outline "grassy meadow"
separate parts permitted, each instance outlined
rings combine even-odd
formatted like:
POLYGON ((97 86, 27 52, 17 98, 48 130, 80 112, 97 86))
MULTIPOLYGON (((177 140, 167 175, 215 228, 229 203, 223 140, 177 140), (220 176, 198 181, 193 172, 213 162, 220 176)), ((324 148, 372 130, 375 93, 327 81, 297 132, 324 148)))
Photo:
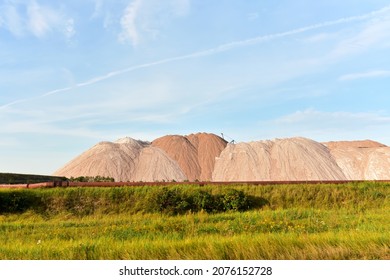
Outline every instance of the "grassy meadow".
POLYGON ((0 259, 232 259, 390 259, 390 184, 366 182, 335 185, 279 185, 257 186, 247 185, 225 186, 195 186, 96 188, 61 188, 25 190, 0 190, 0 259))

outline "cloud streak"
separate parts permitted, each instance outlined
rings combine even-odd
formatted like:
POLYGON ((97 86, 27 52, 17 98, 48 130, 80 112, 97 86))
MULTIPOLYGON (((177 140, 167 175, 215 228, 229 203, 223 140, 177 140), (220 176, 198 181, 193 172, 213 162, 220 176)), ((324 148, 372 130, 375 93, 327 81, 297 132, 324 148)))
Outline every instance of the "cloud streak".
POLYGON ((340 81, 348 81, 361 79, 378 78, 390 77, 390 71, 382 70, 374 70, 372 71, 365 72, 359 73, 353 73, 344 75, 339 78, 340 81))
MULTIPOLYGON (((389 144, 390 138, 383 132, 388 130, 390 126, 390 117, 387 113, 382 111, 362 112, 338 111, 325 111, 313 109, 294 111, 293 113, 281 116, 277 118, 259 122, 260 125, 265 128, 262 132, 262 137, 277 138, 300 136, 306 137, 320 141, 334 141, 338 139, 348 140, 367 139, 374 139, 383 143, 389 144)), ((245 132, 240 133, 245 135, 245 132)))
POLYGON ((354 22, 367 20, 377 16, 385 14, 390 12, 390 5, 381 9, 362 15, 355 16, 342 18, 336 20, 324 22, 295 29, 284 32, 277 33, 256 37, 250 39, 239 41, 232 42, 227 44, 224 44, 216 48, 205 51, 205 52, 212 53, 226 51, 235 48, 259 43, 272 40, 302 33, 322 28, 341 24, 354 22))
POLYGON ((331 57, 336 59, 348 55, 361 53, 369 49, 372 49, 373 47, 380 48, 381 44, 388 47, 389 36, 390 26, 390 17, 386 17, 381 20, 373 21, 368 24, 355 36, 346 39, 340 42, 338 46, 335 48, 331 54, 331 57))
MULTIPOLYGON (((336 20, 324 22, 299 28, 283 32, 270 34, 239 41, 236 41, 220 45, 216 47, 180 56, 173 57, 138 65, 107 73, 107 74, 95 77, 89 80, 78 83, 71 87, 66 87, 50 91, 38 96, 28 99, 17 100, 7 104, 0 106, 0 110, 2 110, 13 105, 66 92, 78 88, 84 87, 95 84, 102 81, 107 80, 116 76, 141 69, 148 68, 178 61, 186 60, 194 58, 210 56, 216 54, 229 51, 238 48, 287 37, 298 34, 331 26, 348 23, 367 20, 390 12, 390 5, 377 10, 361 15, 342 18, 336 20)), ((122 18, 124 23, 130 31, 124 35, 124 38, 131 39, 135 44, 137 41, 136 30, 132 30, 132 24, 136 17, 136 12, 142 0, 136 0, 127 7, 126 16, 122 18)))
POLYGON ((335 112, 327 112, 319 111, 312 109, 307 109, 303 111, 297 111, 289 115, 284 116, 272 121, 274 124, 291 125, 296 124, 311 125, 318 128, 318 124, 328 125, 331 127, 335 127, 333 123, 349 125, 352 124, 357 127, 364 125, 384 124, 389 125, 390 123, 390 117, 386 116, 376 113, 356 113, 339 111, 335 112))
POLYGON ((385 114, 384 112, 359 112, 337 111, 330 112, 328 111, 321 111, 313 109, 307 109, 302 111, 297 111, 291 114, 282 116, 276 119, 265 122, 268 125, 281 134, 286 133, 292 133, 296 134, 298 130, 300 135, 307 135, 307 137, 313 137, 314 135, 330 137, 328 135, 337 135, 340 137, 349 137, 354 138, 360 135, 359 137, 382 139, 386 142, 388 141, 382 131, 387 131, 390 125, 390 116, 385 114))

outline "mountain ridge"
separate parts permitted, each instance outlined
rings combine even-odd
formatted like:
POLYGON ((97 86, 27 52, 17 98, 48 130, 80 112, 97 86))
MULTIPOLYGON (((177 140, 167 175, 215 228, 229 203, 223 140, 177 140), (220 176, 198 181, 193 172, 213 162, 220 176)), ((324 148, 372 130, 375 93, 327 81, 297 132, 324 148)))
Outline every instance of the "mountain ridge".
POLYGON ((230 143, 215 134, 202 132, 186 135, 168 135, 160 137, 150 142, 138 140, 128 137, 122 138, 113 142, 105 141, 100 142, 70 161, 53 174, 57 176, 75 177, 84 176, 100 176, 111 177, 118 181, 131 182, 146 181, 257 181, 276 180, 280 181, 303 180, 373 180, 390 179, 390 147, 372 140, 318 142, 304 137, 296 137, 235 143, 230 143))

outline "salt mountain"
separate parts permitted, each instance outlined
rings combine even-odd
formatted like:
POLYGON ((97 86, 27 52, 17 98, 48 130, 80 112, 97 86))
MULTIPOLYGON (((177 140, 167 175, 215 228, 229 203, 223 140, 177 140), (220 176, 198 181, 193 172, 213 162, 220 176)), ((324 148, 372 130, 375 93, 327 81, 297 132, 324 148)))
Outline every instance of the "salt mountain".
POLYGON ((228 143, 217 135, 206 133, 198 133, 185 136, 175 135, 167 135, 150 142, 135 140, 128 137, 112 142, 100 142, 74 159, 53 174, 53 175, 70 177, 89 176, 99 176, 111 177, 118 181, 186 181, 247 181, 334 180, 373 180, 390 179, 390 148, 380 143, 368 140, 364 141, 346 141, 321 143, 300 137, 260 141, 245 143, 228 143))

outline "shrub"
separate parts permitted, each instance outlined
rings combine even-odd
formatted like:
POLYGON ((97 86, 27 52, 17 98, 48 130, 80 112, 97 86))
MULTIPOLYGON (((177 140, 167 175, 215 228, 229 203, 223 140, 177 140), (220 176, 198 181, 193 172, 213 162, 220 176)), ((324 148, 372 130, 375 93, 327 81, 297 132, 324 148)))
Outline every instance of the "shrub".
POLYGON ((196 187, 169 186, 167 187, 116 188, 64 188, 42 189, 7 190, 0 190, 0 214, 7 213, 21 213, 27 211, 33 211, 45 215, 54 215, 60 213, 69 213, 79 216, 84 216, 91 215, 97 212, 102 213, 114 212, 117 213, 123 212, 132 213, 142 212, 157 213, 172 215, 184 214, 190 211, 195 212, 204 211, 208 213, 216 213, 226 211, 244 211, 253 208, 260 208, 270 202, 260 197, 255 197, 247 196, 244 192, 233 189, 219 191, 212 195, 212 189, 196 187))
POLYGON ((196 192, 192 195, 192 201, 193 205, 192 210, 197 212, 202 210, 205 211, 209 213, 218 211, 219 210, 215 207, 216 205, 216 199, 209 193, 205 191, 201 190, 196 192))
POLYGON ((78 177, 75 177, 77 178, 71 177, 69 180, 72 182, 115 182, 114 178, 110 177, 98 176, 82 176, 78 177))
POLYGON ((236 190, 234 189, 229 189, 222 197, 222 201, 224 210, 227 211, 231 210, 236 211, 244 211, 250 209, 250 202, 248 198, 243 191, 236 190))
POLYGON ((41 200, 39 196, 35 192, 31 192, 28 190, 13 190, 8 192, 0 192, 0 214, 5 213, 20 213, 31 209, 38 210, 41 206, 41 200))
POLYGON ((182 191, 179 188, 171 189, 164 187, 155 192, 153 192, 147 201, 146 211, 151 212, 158 212, 171 215, 182 214, 189 211, 195 212, 204 211, 211 213, 226 211, 244 211, 250 209, 252 204, 249 199, 244 193, 244 192, 232 189, 221 195, 215 195, 203 190, 198 190, 188 194, 182 191))
POLYGON ((191 209, 191 204, 186 196, 178 189, 169 189, 165 187, 157 191, 152 193, 152 196, 148 200, 147 210, 154 212, 160 212, 166 214, 170 214, 172 215, 185 213, 187 211, 191 209))

